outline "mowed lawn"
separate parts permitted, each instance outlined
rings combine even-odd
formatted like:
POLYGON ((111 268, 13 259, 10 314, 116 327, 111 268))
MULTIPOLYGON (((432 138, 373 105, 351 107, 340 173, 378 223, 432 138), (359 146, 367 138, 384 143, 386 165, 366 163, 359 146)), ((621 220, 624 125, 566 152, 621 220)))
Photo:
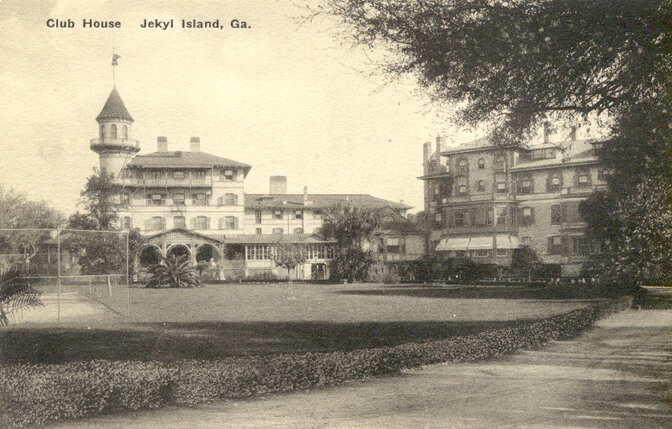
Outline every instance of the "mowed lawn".
MULTIPOLYGON (((83 311, 81 316, 62 314, 63 325, 28 320, 23 324, 0 331, 0 362, 54 363, 91 359, 138 360, 214 359, 229 356, 330 351, 385 346, 414 341, 426 341, 470 334, 493 328, 528 322, 567 312, 588 305, 588 300, 554 299, 553 294, 541 289, 522 287, 503 287, 397 286, 363 284, 343 285, 287 284, 229 284, 190 289, 155 289, 131 288, 129 295, 130 320, 108 310, 93 312, 83 311)), ((125 306, 125 297, 117 297, 117 306, 125 306)), ((98 303, 90 302, 91 307, 103 308, 98 303)))

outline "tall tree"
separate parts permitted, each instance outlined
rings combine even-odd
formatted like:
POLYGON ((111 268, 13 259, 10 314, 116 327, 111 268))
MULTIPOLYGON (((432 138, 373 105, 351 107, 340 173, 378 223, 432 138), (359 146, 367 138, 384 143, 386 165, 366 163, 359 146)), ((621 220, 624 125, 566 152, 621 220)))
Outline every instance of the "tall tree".
POLYGON ((612 171, 607 195, 595 197, 584 206, 584 213, 602 210, 604 202, 615 210, 599 211, 605 218, 589 224, 589 231, 602 242, 602 260, 611 262, 603 265, 606 274, 617 279, 639 282, 656 272, 665 273, 668 268, 660 263, 670 260, 672 225, 666 216, 672 209, 672 203, 665 192, 672 183, 672 4, 663 0, 423 0, 324 0, 323 5, 311 17, 326 14, 338 17, 355 43, 387 49, 389 54, 379 64, 384 74, 394 77, 413 75, 432 101, 450 110, 450 120, 459 125, 488 130, 494 142, 501 145, 519 144, 532 136, 541 121, 551 119, 561 124, 592 124, 602 121, 610 130, 610 138, 600 147, 599 156, 612 171), (641 194, 647 199, 632 197, 641 194))
POLYGON ((97 222, 97 229, 106 230, 112 229, 114 224, 118 219, 118 212, 119 202, 115 200, 119 197, 120 187, 113 182, 113 176, 105 172, 95 171, 93 175, 89 177, 85 186, 81 193, 82 198, 81 203, 89 216, 97 222))
MULTIPOLYGON (((126 237, 123 233, 105 232, 118 229, 115 224, 118 220, 118 216, 120 187, 113 182, 113 175, 95 170, 93 175, 89 177, 85 186, 81 193, 82 198, 81 203, 86 212, 72 214, 68 220, 68 228, 79 230, 91 230, 91 232, 77 231, 66 245, 73 251, 79 251, 80 255, 78 261, 83 274, 125 274, 127 260, 126 237)), ((144 240, 138 230, 134 229, 128 232, 128 255, 129 271, 132 275, 134 269, 134 260, 133 256, 144 240)))

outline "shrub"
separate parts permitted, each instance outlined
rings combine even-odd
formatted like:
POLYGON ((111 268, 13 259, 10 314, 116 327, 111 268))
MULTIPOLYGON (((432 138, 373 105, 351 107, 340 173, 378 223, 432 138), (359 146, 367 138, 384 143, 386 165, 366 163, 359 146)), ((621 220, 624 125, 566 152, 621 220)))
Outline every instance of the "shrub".
POLYGON ((419 343, 408 343, 396 346, 346 351, 229 358, 211 361, 189 360, 162 363, 152 362, 106 361, 74 362, 58 365, 38 365, 24 364, 0 366, 0 427, 19 427, 42 424, 51 421, 73 419, 102 413, 160 407, 168 404, 179 405, 200 403, 219 399, 238 398, 310 388, 398 372, 402 369, 443 362, 466 362, 490 358, 523 348, 539 346, 545 342, 574 336, 604 315, 631 306, 632 299, 623 298, 608 301, 536 322, 522 322, 516 326, 486 331, 473 335, 419 343))
POLYGON ((153 273, 151 278, 147 284, 147 287, 152 288, 170 287, 173 288, 190 288, 203 285, 197 268, 192 266, 187 256, 179 258, 174 255, 167 257, 162 257, 162 264, 157 264, 153 269, 153 273))

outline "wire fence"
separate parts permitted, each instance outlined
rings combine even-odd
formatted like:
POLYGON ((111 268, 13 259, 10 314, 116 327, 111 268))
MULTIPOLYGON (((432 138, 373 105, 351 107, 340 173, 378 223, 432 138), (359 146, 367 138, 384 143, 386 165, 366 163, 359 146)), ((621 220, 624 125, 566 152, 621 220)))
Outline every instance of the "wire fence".
POLYGON ((131 260, 129 253, 128 233, 124 231, 100 231, 69 229, 0 229, 0 273, 17 266, 24 274, 23 278, 41 293, 42 308, 22 312, 21 323, 39 322, 60 324, 64 322, 75 320, 97 319, 103 313, 128 318, 130 314, 130 291, 131 260))

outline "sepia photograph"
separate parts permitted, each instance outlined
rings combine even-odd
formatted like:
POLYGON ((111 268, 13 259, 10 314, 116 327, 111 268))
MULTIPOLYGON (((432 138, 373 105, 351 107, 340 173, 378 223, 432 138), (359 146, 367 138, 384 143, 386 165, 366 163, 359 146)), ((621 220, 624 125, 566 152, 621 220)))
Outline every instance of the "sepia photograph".
POLYGON ((672 428, 672 3, 662 0, 117 0, 0 0, 0 428, 672 428))

